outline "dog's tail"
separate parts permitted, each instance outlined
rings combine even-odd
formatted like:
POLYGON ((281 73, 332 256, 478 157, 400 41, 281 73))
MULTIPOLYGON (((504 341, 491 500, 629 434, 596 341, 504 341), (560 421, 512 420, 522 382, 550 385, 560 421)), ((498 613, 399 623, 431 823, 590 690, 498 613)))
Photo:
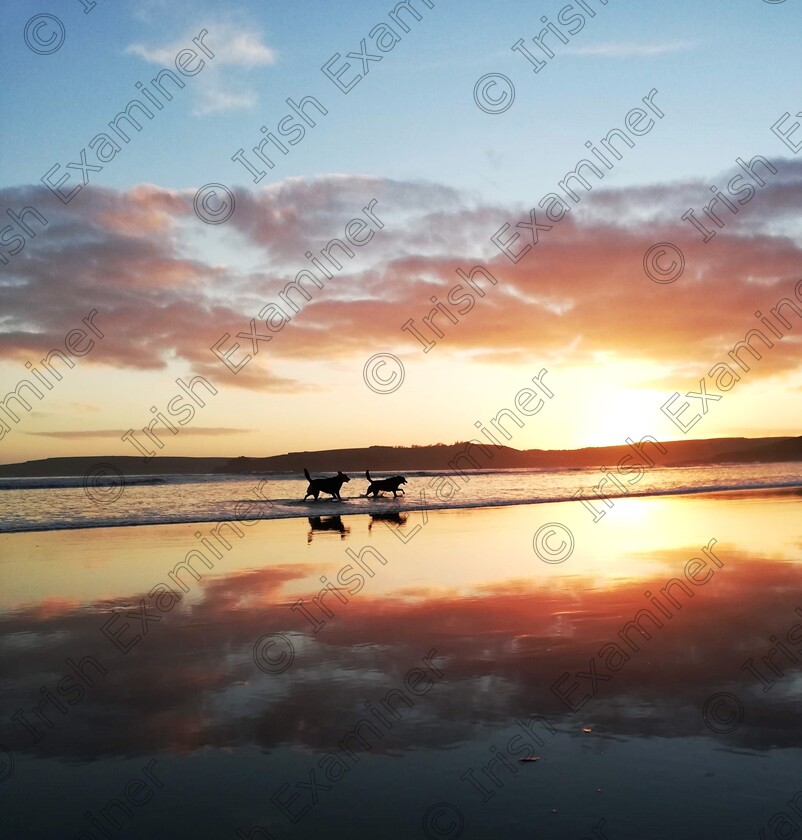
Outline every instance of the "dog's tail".
POLYGON ((307 480, 310 482, 312 481, 311 477, 307 469, 305 467, 304 469, 304 474, 307 480))
POLYGON ((369 470, 366 470, 366 474, 365 472, 366 478, 367 480, 372 483, 372 480, 370 476, 369 470))

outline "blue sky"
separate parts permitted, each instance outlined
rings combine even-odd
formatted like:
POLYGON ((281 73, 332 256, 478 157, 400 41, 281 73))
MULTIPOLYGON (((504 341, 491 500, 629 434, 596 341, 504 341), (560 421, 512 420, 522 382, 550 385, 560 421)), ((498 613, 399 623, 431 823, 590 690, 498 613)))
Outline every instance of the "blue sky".
POLYGON ((69 161, 136 92, 133 83, 150 79, 161 68, 129 50, 137 44, 153 50, 180 43, 207 27, 210 47, 231 29, 249 32, 275 54, 275 64, 217 64, 212 60, 97 178, 96 184, 123 189, 144 181, 186 188, 213 181, 248 184, 247 174, 229 158, 240 146, 249 149, 260 140, 259 125, 274 125, 287 111, 284 99, 314 94, 330 111, 271 173, 272 179, 325 173, 377 173, 399 179, 425 179, 473 190, 490 199, 525 201, 543 192, 580 157, 585 139, 598 140, 651 88, 658 88, 668 119, 614 174, 616 185, 713 176, 741 154, 778 153, 767 128, 794 103, 802 64, 797 43, 802 14, 796 0, 774 5, 760 0, 698 3, 691 0, 591 3, 599 12, 565 46, 551 39, 556 55, 537 75, 511 45, 538 34, 541 14, 553 21, 565 2, 521 3, 438 2, 431 10, 418 0, 423 17, 347 96, 338 91, 319 68, 334 53, 355 50, 374 25, 385 20, 393 4, 380 2, 324 3, 116 3, 100 0, 88 15, 78 0, 53 8, 66 28, 66 40, 59 52, 44 56, 29 51, 20 36, 26 20, 43 9, 40 3, 17 2, 5 9, 3 48, 9 66, 1 100, 11 128, 5 132, 1 175, 4 185, 36 182, 54 163, 69 161), (508 113, 482 114, 471 99, 475 81, 488 71, 506 74, 516 86, 516 101, 508 113), (240 106, 205 114, 197 113, 208 84, 243 98, 240 106))
MULTIPOLYGON (((0 462, 63 454, 133 454, 120 434, 141 427, 171 400, 177 376, 207 375, 222 394, 160 454, 265 454, 318 447, 446 442, 472 435, 476 419, 491 417, 544 366, 564 394, 510 445, 564 448, 622 442, 627 435, 681 436, 659 407, 673 392, 686 393, 782 296, 793 296, 801 258, 802 161, 770 129, 784 113, 799 111, 801 2, 581 1, 596 11, 577 32, 562 3, 412 1, 422 16, 346 95, 320 69, 337 53, 376 49, 370 30, 389 20, 396 2, 124 2, 71 0, 48 6, 26 1, 6 5, 0 37, 4 66, 0 215, 32 204, 48 218, 49 227, 0 267, 0 395, 5 395, 94 307, 108 336, 12 429, 0 413, 0 462), (304 252, 318 251, 374 198, 385 226, 243 373, 235 377, 209 350, 223 333, 236 334, 305 267, 304 252), (597 144, 652 92, 663 115, 548 234, 534 256, 514 265, 490 243, 493 232, 522 218, 597 144), (81 150, 160 72, 202 31, 213 55, 184 84, 66 206, 40 181, 52 167, 78 181, 81 150), (771 158, 779 172, 707 243, 680 215, 711 200, 709 188, 732 179, 736 158, 771 158), (423 319, 455 284, 455 271, 481 261, 498 275, 497 289, 449 327, 428 355, 402 324, 423 319), (252 163, 263 125, 274 133, 294 101, 312 95, 327 109, 258 184, 232 156, 243 147, 252 163), (676 242, 688 261, 683 280, 663 287, 644 276, 643 255, 657 242, 676 242), (364 385, 363 365, 374 352, 395 353, 407 368, 403 390, 378 397, 364 385), (214 182, 233 190, 237 209, 226 224, 207 225, 192 208, 196 190, 214 182), (512 107, 495 115, 476 107, 475 84, 486 74, 503 74, 516 89, 512 107), (554 53, 538 73, 513 45, 520 40, 535 54, 544 16, 564 34, 544 39, 554 53), (42 55, 42 45, 56 30, 31 28, 30 20, 41 14, 58 16, 66 36, 58 50, 42 55), (322 437, 315 420, 328 417, 322 437)), ((797 434, 802 401, 796 334, 783 342, 692 430, 693 437, 797 434)))

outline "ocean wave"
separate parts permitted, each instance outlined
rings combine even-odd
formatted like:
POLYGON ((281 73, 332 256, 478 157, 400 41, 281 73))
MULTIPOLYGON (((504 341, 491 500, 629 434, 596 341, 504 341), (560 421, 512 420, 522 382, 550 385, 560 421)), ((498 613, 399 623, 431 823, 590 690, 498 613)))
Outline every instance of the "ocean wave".
MULTIPOLYGON (((78 488, 84 486, 85 480, 83 476, 68 476, 63 477, 44 477, 8 478, 0 479, 0 490, 63 489, 78 488)), ((159 485, 168 483, 168 476, 131 476, 124 479, 126 485, 139 486, 159 485)), ((106 483, 102 476, 91 479, 93 486, 114 485, 118 482, 112 477, 106 483)))
MULTIPOLYGON (((346 498, 339 502, 333 500, 301 501, 297 498, 276 498, 270 499, 248 498, 228 499, 217 505, 190 511, 166 511, 161 508, 122 513, 78 511, 68 516, 54 516, 42 521, 24 517, 0 522, 0 533, 10 533, 210 522, 239 520, 310 519, 363 515, 382 517, 425 510, 466 510, 575 501, 576 491, 568 492, 540 493, 513 498, 496 496, 477 498, 456 498, 443 500, 422 493, 417 497, 411 493, 406 496, 373 498, 356 497, 346 498), (241 505, 248 505, 247 516, 241 512, 241 505)), ((789 480, 743 481, 700 484, 686 484, 669 487, 653 487, 609 496, 618 499, 704 494, 772 492, 802 492, 802 476, 789 480)), ((156 483, 149 477, 141 484, 156 483)), ((44 485, 36 485, 34 489, 45 489, 44 485)), ((592 500, 593 496, 586 494, 585 498, 592 500)))

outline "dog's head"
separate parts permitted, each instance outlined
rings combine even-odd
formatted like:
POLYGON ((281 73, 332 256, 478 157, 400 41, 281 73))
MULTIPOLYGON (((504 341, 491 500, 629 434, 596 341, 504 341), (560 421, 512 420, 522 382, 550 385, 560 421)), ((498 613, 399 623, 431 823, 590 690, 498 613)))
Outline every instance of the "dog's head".
POLYGON ((349 482, 350 478, 346 475, 340 471, 338 471, 337 478, 341 479, 344 482, 349 482))
POLYGON ((397 479, 399 479, 399 484, 406 484, 407 482, 404 476, 397 476, 397 479))

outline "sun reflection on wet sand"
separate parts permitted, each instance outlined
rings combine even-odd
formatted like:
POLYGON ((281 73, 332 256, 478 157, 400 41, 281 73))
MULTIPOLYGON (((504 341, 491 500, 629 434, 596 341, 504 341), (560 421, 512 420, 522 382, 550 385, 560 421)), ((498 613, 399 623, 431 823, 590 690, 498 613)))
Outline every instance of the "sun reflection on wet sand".
MULTIPOLYGON (((187 785, 212 756, 230 755, 233 776, 257 773, 269 779, 259 796, 228 793, 243 825, 263 825, 266 803, 284 781, 292 784, 323 756, 336 753, 349 729, 372 712, 390 715, 383 703, 423 654, 431 654, 445 677, 397 720, 393 717, 350 759, 352 776, 380 786, 383 798, 404 805, 387 837, 411 836, 407 816, 442 798, 455 802, 484 837, 489 823, 512 827, 528 814, 537 821, 562 802, 552 836, 580 835, 601 816, 594 799, 565 803, 566 778, 580 791, 604 789, 606 815, 620 837, 667 836, 644 828, 646 815, 621 814, 627 784, 665 820, 667 806, 637 768, 645 762, 684 796, 708 836, 722 836, 708 814, 729 813, 728 833, 775 810, 769 795, 755 797, 751 766, 758 754, 778 784, 799 757, 801 718, 796 700, 802 639, 798 498, 790 494, 739 495, 621 500, 609 517, 594 525, 574 503, 431 513, 393 522, 353 515, 333 524, 293 520, 254 523, 211 553, 207 526, 168 526, 3 536, 2 705, 0 739, 16 756, 15 784, 27 784, 43 762, 60 777, 66 761, 88 768, 68 776, 84 782, 96 762, 122 773, 126 757, 158 757, 167 784, 187 785), (518 763, 506 745, 538 716, 555 730, 530 747, 543 759, 513 774, 496 756, 518 763), (574 549, 562 563, 545 563, 533 551, 533 534, 547 522, 559 522, 573 533, 574 549), (383 762, 403 755, 406 782, 400 788, 383 762), (721 697, 741 703, 742 720, 732 729, 721 697), (191 568, 181 561, 200 546, 213 561, 210 569, 195 555, 191 568), (485 802, 465 774, 495 794, 485 802), (685 771, 689 758, 714 776, 685 771), (524 773, 540 772, 535 791, 524 773), (754 790, 732 803, 732 790, 754 790)), ((326 819, 342 819, 357 791, 343 781, 322 810, 311 810, 303 830, 322 829, 326 819)), ((192 825, 197 836, 232 833, 235 819, 228 823, 192 825)), ((278 808, 266 807, 277 836, 294 836, 278 808)), ((208 770, 225 789, 214 763, 208 770)), ((153 821, 163 806, 154 798, 153 821)))

